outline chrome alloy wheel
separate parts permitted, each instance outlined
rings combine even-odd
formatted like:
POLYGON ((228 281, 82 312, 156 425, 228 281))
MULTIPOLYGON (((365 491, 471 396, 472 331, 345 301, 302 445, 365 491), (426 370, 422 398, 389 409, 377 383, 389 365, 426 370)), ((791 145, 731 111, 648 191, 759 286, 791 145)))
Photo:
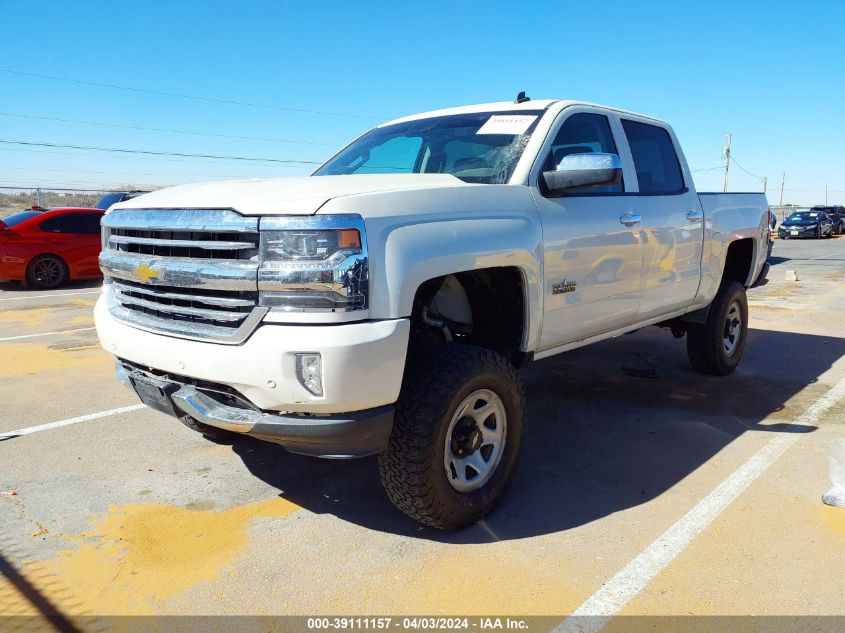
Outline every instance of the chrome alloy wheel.
POLYGON ((458 492, 467 493, 475 491, 484 485, 495 473, 504 452, 507 429, 507 414, 503 402, 499 396, 491 390, 481 389, 473 392, 461 402, 451 420, 445 437, 444 465, 449 483, 458 492))
POLYGON ((723 341, 724 352, 728 356, 732 356, 736 350, 742 332, 741 309, 739 303, 733 302, 730 306, 727 313, 724 330, 723 341))

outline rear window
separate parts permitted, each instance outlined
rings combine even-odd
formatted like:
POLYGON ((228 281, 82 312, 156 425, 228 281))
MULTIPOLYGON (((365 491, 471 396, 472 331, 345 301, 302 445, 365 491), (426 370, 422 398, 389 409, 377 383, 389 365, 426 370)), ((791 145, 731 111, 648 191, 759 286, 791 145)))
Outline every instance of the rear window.
POLYGON ((40 215, 40 212, 34 211, 24 211, 2 218, 2 222, 9 227, 13 227, 26 221, 32 218, 40 215))
POLYGON ((629 143, 639 183, 640 193, 663 194, 677 193, 684 190, 683 178, 679 162, 669 133, 661 127, 623 119, 622 124, 629 143))

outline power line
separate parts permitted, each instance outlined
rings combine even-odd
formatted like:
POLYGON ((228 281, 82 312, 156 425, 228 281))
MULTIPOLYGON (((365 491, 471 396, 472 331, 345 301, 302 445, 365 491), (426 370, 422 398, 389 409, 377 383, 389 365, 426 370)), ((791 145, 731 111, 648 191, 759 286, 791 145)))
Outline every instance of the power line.
POLYGON ((248 157, 172 152, 118 148, 106 148, 100 147, 23 141, 0 139, 0 143, 16 145, 74 149, 81 150, 112 152, 131 154, 142 154, 158 156, 168 156, 246 161, 279 163, 284 164, 321 165, 321 162, 286 159, 278 159, 258 157, 248 157))
MULTIPOLYGON (((120 158, 132 161, 148 161, 172 163, 195 164, 199 161, 203 164, 209 164, 232 166, 230 162, 205 159, 183 160, 178 158, 158 157, 131 155, 110 156, 110 158, 120 158)), ((19 148, 0 147, 0 152, 45 154, 67 156, 79 156, 74 152, 66 152, 50 150, 19 148)), ((276 165, 257 164, 246 162, 245 165, 254 168, 292 169, 301 167, 297 165, 284 164, 276 165)))
POLYGON ((742 165, 738 163, 733 154, 732 153, 731 158, 734 164, 738 167, 744 172, 749 175, 760 180, 764 180, 764 177, 754 174, 745 169, 742 165))
POLYGON ((378 117, 307 109, 294 107, 241 101, 236 100, 169 92, 137 87, 48 75, 0 68, 0 72, 10 74, 91 86, 163 96, 208 102, 278 110, 327 116, 378 120, 382 120, 378 117))
POLYGON ((283 143, 333 147, 337 147, 339 144, 314 142, 279 138, 232 135, 162 128, 146 127, 104 122, 98 122, 50 117, 0 112, 0 116, 59 122, 66 123, 90 125, 95 126, 158 132, 232 139, 262 141, 283 143))
POLYGON ((112 175, 115 176, 167 176, 171 177, 175 176, 182 177, 223 178, 236 178, 237 176, 219 174, 173 173, 131 171, 127 172, 103 171, 75 169, 54 169, 25 167, 0 165, 0 170, 6 169, 11 170, 33 172, 67 173, 82 174, 112 175))

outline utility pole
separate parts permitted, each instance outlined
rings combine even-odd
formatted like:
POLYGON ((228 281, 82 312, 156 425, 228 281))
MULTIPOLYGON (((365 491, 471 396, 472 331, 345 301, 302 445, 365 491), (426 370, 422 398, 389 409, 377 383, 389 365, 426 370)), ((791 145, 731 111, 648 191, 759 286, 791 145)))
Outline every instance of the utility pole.
POLYGON ((723 156, 725 160, 724 177, 723 192, 727 192, 728 188, 729 171, 730 163, 730 155, 732 139, 732 133, 729 132, 725 135, 727 139, 727 143, 723 150, 723 156))
POLYGON ((782 181, 780 193, 780 201, 779 206, 783 206, 783 195, 785 179, 785 171, 782 175, 782 181))
POLYGON ((825 205, 829 204, 828 203, 828 186, 826 183, 825 190, 825 205))
POLYGON ((763 193, 765 194, 767 191, 767 177, 763 177, 763 193))

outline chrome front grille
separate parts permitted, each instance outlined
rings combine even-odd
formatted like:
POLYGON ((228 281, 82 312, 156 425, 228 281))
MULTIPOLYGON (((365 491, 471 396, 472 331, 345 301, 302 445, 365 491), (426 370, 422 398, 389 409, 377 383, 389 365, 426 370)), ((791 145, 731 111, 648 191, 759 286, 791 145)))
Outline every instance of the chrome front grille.
POLYGON ((112 288, 117 302, 129 309, 167 319, 209 324, 239 324, 249 316, 257 301, 257 293, 230 291, 208 291, 160 286, 150 286, 139 283, 114 280, 112 288))
POLYGON ((245 341, 267 312, 267 308, 259 307, 257 281, 259 239, 257 218, 248 218, 227 210, 133 210, 114 210, 105 216, 103 222, 103 249, 99 261, 105 277, 110 312, 118 319, 137 328, 188 338, 236 344, 245 341))
POLYGON ((205 232, 197 231, 157 231, 138 229, 116 228, 109 232, 109 247, 119 251, 147 255, 169 257, 250 260, 258 256, 258 233, 205 232))

